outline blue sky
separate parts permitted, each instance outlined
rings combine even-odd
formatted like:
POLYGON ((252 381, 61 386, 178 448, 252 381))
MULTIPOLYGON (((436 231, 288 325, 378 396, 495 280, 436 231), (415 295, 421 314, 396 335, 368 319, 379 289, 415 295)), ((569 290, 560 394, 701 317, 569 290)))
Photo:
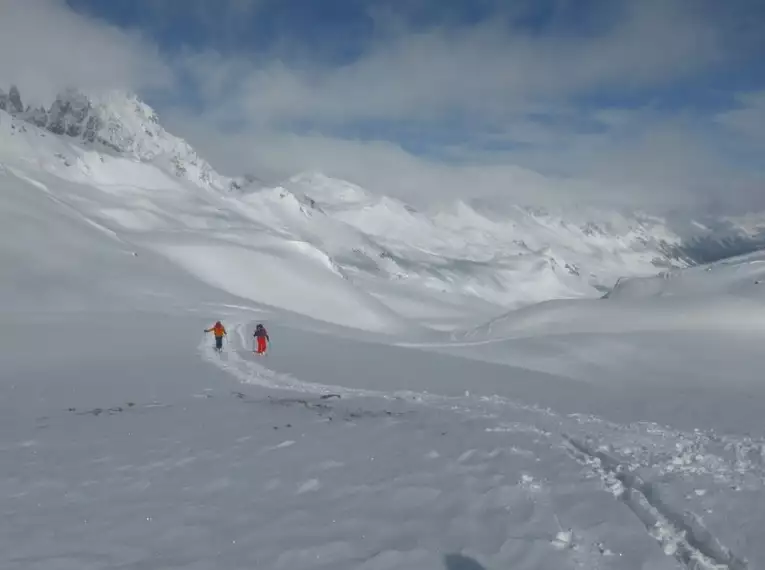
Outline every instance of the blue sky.
POLYGON ((690 202, 713 196, 748 205, 765 195, 765 3, 759 0, 377 0, 24 0, 0 0, 0 44, 26 47, 26 63, 0 62, 0 73, 35 97, 46 98, 69 82, 86 90, 122 88, 136 91, 158 110, 167 128, 188 139, 221 170, 232 174, 247 170, 272 180, 303 170, 321 170, 412 201, 497 193, 519 201, 606 200, 631 204, 690 202))

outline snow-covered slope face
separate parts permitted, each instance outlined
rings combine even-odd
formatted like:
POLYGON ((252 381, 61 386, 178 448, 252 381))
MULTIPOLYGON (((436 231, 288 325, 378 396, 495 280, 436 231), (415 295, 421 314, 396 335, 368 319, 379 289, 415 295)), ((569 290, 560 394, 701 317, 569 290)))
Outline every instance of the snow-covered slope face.
MULTIPOLYGON (((261 194, 260 199, 277 194, 287 203, 301 203, 303 225, 308 228, 339 221, 358 233, 356 240, 346 235, 342 241, 322 245, 347 271, 361 279, 382 277, 440 292, 469 294, 503 307, 515 307, 552 298, 598 296, 611 287, 621 275, 654 275, 664 267, 684 267, 688 262, 673 252, 680 244, 679 237, 667 229, 662 220, 645 216, 626 217, 607 212, 590 212, 591 217, 567 220, 560 216, 516 207, 506 210, 501 217, 491 218, 462 201, 447 210, 420 211, 396 199, 376 196, 353 184, 312 173, 295 177, 285 182, 281 188, 261 194)), ((260 198, 251 195, 253 203, 260 198)))
MULTIPOLYGON (((64 91, 47 110, 24 108, 19 90, 14 89, 0 97, 2 160, 34 178, 35 169, 82 186, 67 186, 81 213, 114 232, 140 235, 196 275, 214 273, 216 283, 223 279, 239 294, 258 295, 261 301, 299 312, 308 311, 279 294, 263 296, 262 289, 234 282, 253 278, 241 274, 241 265, 255 262, 242 254, 218 255, 215 249, 188 250, 148 236, 161 232, 195 232, 208 238, 234 240, 242 248, 285 247, 311 271, 316 267, 389 310, 443 328, 480 321, 498 312, 556 298, 599 297, 624 276, 651 276, 666 268, 686 267, 690 260, 682 254, 682 239, 660 218, 595 211, 568 212, 565 216, 534 209, 459 202, 446 209, 420 211, 399 200, 373 194, 356 185, 315 173, 297 175, 274 189, 249 184, 254 178, 232 179, 220 175, 185 142, 165 131, 153 110, 134 96, 113 92, 90 98, 74 90, 64 91), (453 318, 444 318, 441 310, 433 312, 419 301, 439 297, 439 307, 454 306, 453 318)), ((276 270, 280 262, 271 260, 274 269, 258 277, 261 281, 276 270)))
MULTIPOLYGON (((20 238, 3 240, 0 262, 33 280, 40 276, 37 286, 46 290, 46 295, 31 295, 28 302, 46 310, 85 306, 99 298, 88 293, 92 282, 86 280, 87 287, 67 287, 68 282, 76 283, 84 268, 96 266, 111 267, 101 278, 114 279, 113 286, 101 287, 114 299, 114 292, 135 287, 166 299, 175 288, 181 298, 186 290, 196 291, 200 283, 223 290, 234 296, 328 322, 372 330, 396 330, 400 321, 388 308, 344 277, 327 256, 310 243, 277 234, 248 211, 240 201, 169 172, 161 165, 96 150, 65 137, 56 136, 0 111, 0 154, 3 214, 8 219, 4 230, 20 238), (173 277, 170 283, 136 285, 131 273, 150 262, 157 266, 157 276, 169 271, 173 277), (42 218, 37 227, 27 221, 42 218), (136 257, 130 254, 137 249, 145 253, 136 257)), ((18 299, 30 294, 25 278, 4 281, 8 299, 18 299)))

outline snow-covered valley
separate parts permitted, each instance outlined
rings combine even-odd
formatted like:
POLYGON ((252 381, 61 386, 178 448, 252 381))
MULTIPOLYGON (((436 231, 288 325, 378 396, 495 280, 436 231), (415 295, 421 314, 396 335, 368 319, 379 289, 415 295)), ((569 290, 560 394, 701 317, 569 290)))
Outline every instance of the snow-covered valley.
POLYGON ((151 110, 135 99, 113 96, 83 112, 77 121, 61 110, 53 132, 41 113, 19 108, 0 110, 0 316, 3 370, 0 386, 0 496, 0 562, 8 569, 159 568, 497 569, 504 568, 759 568, 765 566, 761 532, 765 519, 765 355, 765 252, 693 267, 676 232, 661 218, 610 213, 597 218, 562 217, 515 207, 493 217, 465 203, 429 212, 318 174, 301 174, 274 188, 256 188, 218 174, 186 144, 163 130, 151 110), (266 357, 251 353, 254 323, 265 322, 273 342, 266 357), (228 328, 227 343, 219 356, 203 331, 220 318, 228 328))

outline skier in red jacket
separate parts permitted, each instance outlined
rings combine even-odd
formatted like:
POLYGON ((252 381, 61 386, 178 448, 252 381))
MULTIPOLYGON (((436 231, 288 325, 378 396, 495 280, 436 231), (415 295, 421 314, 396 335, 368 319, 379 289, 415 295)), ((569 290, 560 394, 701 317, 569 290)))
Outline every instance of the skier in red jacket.
POLYGON ((256 327, 253 337, 257 340, 257 348, 256 353, 261 355, 266 353, 267 349, 267 341, 270 342, 270 338, 267 331, 263 325, 259 323, 256 327))

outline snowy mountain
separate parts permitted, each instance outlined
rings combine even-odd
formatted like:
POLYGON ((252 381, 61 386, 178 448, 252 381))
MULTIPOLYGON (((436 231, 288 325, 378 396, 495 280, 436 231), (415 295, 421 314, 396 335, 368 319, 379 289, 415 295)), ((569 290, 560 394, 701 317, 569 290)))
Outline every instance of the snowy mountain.
POLYGON ((68 89, 59 94, 49 109, 24 107, 18 88, 12 87, 7 95, 0 91, 0 109, 15 117, 55 134, 70 137, 98 148, 104 148, 139 161, 161 165, 178 176, 212 189, 221 190, 230 188, 237 181, 220 175, 185 141, 168 133, 161 125, 155 111, 134 95, 121 92, 108 92, 95 97, 86 95, 75 89, 68 89))
POLYGON ((224 227, 226 216, 233 216, 235 225, 304 244, 311 263, 318 259, 357 288, 385 303, 390 287, 406 290, 410 295, 437 294, 472 298, 489 313, 555 298, 595 297, 604 294, 622 277, 652 275, 661 271, 748 251, 765 242, 761 228, 744 236, 735 222, 719 222, 714 231, 697 223, 681 228, 681 223, 645 214, 590 210, 556 212, 489 202, 458 202, 449 207, 419 211, 398 199, 372 194, 357 185, 315 173, 298 174, 274 188, 265 187, 253 176, 234 178, 219 175, 189 144, 167 132, 152 109, 134 95, 113 92, 91 97, 70 88, 59 95, 49 109, 24 108, 19 90, 13 87, 8 94, 0 93, 5 135, 25 140, 22 146, 9 141, 5 151, 11 162, 26 161, 24 144, 45 165, 45 172, 94 187, 129 186, 137 190, 109 195, 110 201, 123 202, 99 209, 95 201, 89 215, 116 233, 224 227), (210 218, 207 205, 195 211, 196 190, 209 191, 219 213, 210 218), (176 196, 187 195, 186 204, 166 204, 166 189, 172 188, 176 196), (39 141, 50 133, 60 138, 46 145, 39 141), (140 188, 147 191, 138 201, 133 198, 140 188))
POLYGON ((723 215, 697 215, 691 218, 686 215, 668 216, 669 223, 679 235, 685 236, 682 242, 681 253, 696 263, 708 263, 765 249, 765 212, 754 212, 737 216, 723 215))
MULTIPOLYGON (((148 108, 117 95, 107 106, 71 95, 51 109, 25 109, 17 92, 0 98, 0 326, 5 333, 0 348, 0 497, 0 568, 16 569, 147 568, 272 568, 276 570, 455 570, 482 569, 745 570, 765 567, 765 394, 762 378, 765 331, 765 252, 692 267, 684 255, 686 229, 658 218, 610 212, 542 212, 519 207, 488 208, 465 202, 428 212, 318 174, 299 174, 275 188, 216 175, 187 145, 164 131, 148 108), (265 323, 272 339, 266 357, 252 354, 254 324, 265 323), (220 318, 228 329, 222 353, 215 352, 207 330, 220 318)), ((722 238, 725 229, 711 224, 691 231, 722 238)), ((755 217, 728 223, 757 234, 755 217)))

